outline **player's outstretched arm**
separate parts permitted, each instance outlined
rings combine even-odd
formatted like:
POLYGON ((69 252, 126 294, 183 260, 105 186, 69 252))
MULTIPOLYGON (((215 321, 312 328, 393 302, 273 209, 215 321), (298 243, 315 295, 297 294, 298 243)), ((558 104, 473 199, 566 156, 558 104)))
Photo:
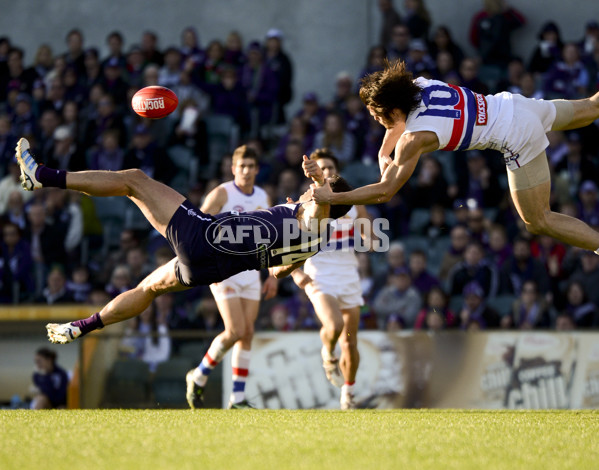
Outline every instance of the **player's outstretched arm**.
POLYGON ((388 167, 393 161, 390 156, 396 147, 399 140, 405 129, 405 123, 398 125, 391 129, 386 129, 386 131, 380 148, 378 154, 379 165, 382 176, 388 167))
POLYGON ((319 203, 329 203, 334 205, 343 204, 376 204, 388 202, 405 184, 413 173, 422 153, 436 150, 439 144, 435 133, 425 131, 403 134, 397 144, 393 164, 386 169, 380 182, 345 192, 333 193, 329 185, 325 184, 322 188, 311 187, 312 197, 319 203))

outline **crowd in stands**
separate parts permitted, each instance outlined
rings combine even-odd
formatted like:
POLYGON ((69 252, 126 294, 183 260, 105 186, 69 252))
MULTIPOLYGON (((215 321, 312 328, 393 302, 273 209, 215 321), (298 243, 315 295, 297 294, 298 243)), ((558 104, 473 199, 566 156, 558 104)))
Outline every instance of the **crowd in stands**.
MULTIPOLYGON (((214 186, 230 178, 230 151, 241 142, 253 146, 263 158, 257 183, 267 190, 275 204, 297 196, 306 181, 301 171, 302 155, 322 146, 331 149, 344 166, 343 173, 354 186, 375 182, 378 170, 375 162, 384 131, 368 114, 357 95, 360 77, 382 68, 384 58, 405 60, 414 75, 439 79, 486 94, 505 90, 536 98, 582 98, 599 91, 599 22, 581 23, 580 38, 562 38, 558 20, 544 23, 527 57, 516 57, 509 39, 514 29, 527 27, 525 15, 500 0, 484 2, 485 8, 471 17, 470 40, 477 53, 470 57, 445 25, 433 25, 424 0, 406 0, 400 13, 391 0, 379 0, 382 22, 380 43, 371 48, 362 70, 355 76, 341 69, 330 90, 303 91, 300 108, 291 110, 294 58, 285 48, 284 32, 271 28, 260 41, 248 40, 235 31, 202 45, 194 27, 183 29, 180 44, 162 48, 157 35, 147 30, 126 50, 124 36, 116 30, 106 36, 107 55, 86 42, 83 32, 76 29, 67 33, 65 51, 55 51, 43 43, 31 59, 8 37, 0 37, 0 303, 11 304, 34 302, 50 305, 73 302, 102 304, 139 282, 147 273, 173 256, 166 244, 128 201, 106 203, 69 190, 45 189, 31 193, 21 190, 13 149, 19 137, 27 137, 37 158, 48 166, 71 170, 136 168, 184 193, 197 206, 214 186), (166 119, 151 122, 136 115, 129 105, 131 97, 141 86, 160 85, 171 88, 179 96, 179 109, 166 119)), ((411 180, 389 203, 368 207, 372 216, 390 220, 391 249, 386 253, 358 254, 364 294, 363 327, 383 329, 506 328, 544 328, 564 330, 599 326, 599 256, 526 232, 510 200, 502 157, 494 151, 437 152, 424 156, 411 180)), ((550 133, 547 152, 554 177, 551 206, 599 228, 599 122, 581 130, 550 133)), ((131 326, 132 330, 161 332, 187 328, 218 330, 221 322, 207 287, 160 298, 131 326)), ((283 331, 319 328, 309 299, 289 281, 280 282, 278 299, 264 304, 256 328, 283 331)), ((167 348, 158 339, 151 350, 132 340, 126 347, 133 354, 159 354, 167 348)))

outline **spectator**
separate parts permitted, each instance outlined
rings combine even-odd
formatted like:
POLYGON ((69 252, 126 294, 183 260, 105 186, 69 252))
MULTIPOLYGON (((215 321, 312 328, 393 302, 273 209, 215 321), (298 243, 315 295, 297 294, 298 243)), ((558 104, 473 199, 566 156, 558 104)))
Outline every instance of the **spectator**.
POLYGON ((370 48, 365 67, 361 71, 358 77, 358 81, 365 76, 374 72, 379 71, 383 69, 384 61, 387 56, 387 52, 385 48, 381 45, 377 45, 370 48))
POLYGON ((581 53, 583 58, 587 58, 592 57, 596 50, 597 45, 599 45, 599 23, 595 20, 591 20, 586 23, 584 36, 578 43, 581 53))
POLYGON ((230 65, 238 72, 245 63, 247 58, 243 51, 243 43, 241 35, 236 31, 231 31, 228 35, 225 42, 225 53, 224 58, 226 63, 230 65))
POLYGON ((393 29, 396 26, 402 23, 401 17, 393 5, 393 0, 378 0, 378 6, 382 16, 382 21, 380 39, 380 44, 386 45, 391 42, 393 29))
POLYGON ((544 85, 543 89, 546 96, 551 99, 576 99, 586 96, 589 83, 589 76, 586 68, 580 59, 580 53, 576 44, 572 43, 566 43, 562 50, 562 59, 553 64, 544 76, 544 85))
POLYGON ((484 66, 490 69, 489 76, 496 79, 501 77, 502 73, 512 56, 511 41, 511 36, 514 31, 525 24, 526 20, 520 12, 506 4, 504 0, 483 0, 483 10, 476 13, 472 19, 470 29, 470 42, 477 50, 484 66))
POLYGON ((98 98, 96 109, 91 114, 85 131, 84 148, 88 149, 95 148, 101 144, 104 132, 108 130, 113 131, 113 136, 117 137, 117 146, 121 147, 125 147, 126 137, 126 130, 121 116, 115 107, 113 98, 109 95, 105 94, 98 98))
POLYGON ((489 245, 487 258, 490 264, 500 269, 506 261, 512 254, 512 249, 508 239, 506 229, 501 225, 495 224, 490 227, 489 232, 489 245))
POLYGON ((437 330, 449 328, 454 326, 456 321, 455 315, 449 308, 447 295, 440 286, 435 286, 430 289, 426 296, 423 309, 419 313, 415 323, 415 329, 437 330))
POLYGON ((429 50, 433 58, 437 59, 439 54, 443 52, 450 54, 450 55, 453 60, 454 67, 461 63, 464 57, 464 53, 458 44, 454 40, 448 27, 444 25, 439 25, 436 29, 433 35, 433 39, 430 45, 429 50))
POLYGON ((546 271, 550 278, 551 291, 554 291, 563 276, 563 261, 566 255, 566 247, 553 238, 546 235, 540 235, 531 241, 531 253, 533 257, 543 262, 545 266, 546 271))
POLYGON ((339 113, 331 112, 326 117, 324 124, 323 130, 317 133, 314 140, 314 148, 327 148, 335 155, 340 162, 345 163, 352 161, 355 155, 356 145, 354 136, 346 130, 343 118, 339 113))
POLYGON ((144 55, 145 63, 148 64, 153 64, 159 67, 163 65, 164 61, 163 54, 159 51, 158 46, 158 37, 154 32, 150 31, 146 31, 142 34, 141 43, 141 49, 144 55))
POLYGON ((17 225, 10 223, 6 223, 2 229, 1 255, 0 262, 5 270, 10 270, 11 286, 12 290, 11 295, 13 302, 18 302, 30 300, 33 296, 35 286, 32 274, 33 270, 33 261, 29 244, 26 240, 22 239, 21 232, 17 225))
POLYGON ((101 143, 97 149, 92 153, 90 161, 90 169, 97 170, 117 171, 124 169, 124 151, 119 145, 119 139, 118 132, 109 128, 103 132, 101 136, 101 143))
POLYGON ((501 293, 511 293, 515 295, 520 295, 523 286, 526 281, 533 280, 537 283, 538 290, 543 296, 549 291, 550 285, 549 276, 545 268, 544 263, 532 257, 530 243, 529 241, 521 237, 517 237, 513 243, 513 254, 504 264, 501 269, 501 293))
POLYGON ((282 48, 282 42, 284 37, 282 31, 273 28, 268 30, 265 43, 266 65, 275 72, 278 80, 277 115, 276 123, 283 125, 286 121, 285 107, 289 104, 293 96, 292 84, 293 78, 293 68, 289 57, 282 48))
POLYGON ((41 295, 36 298, 35 302, 49 305, 73 303, 75 301, 73 295, 66 288, 66 277, 64 272, 64 268, 60 265, 53 265, 48 274, 46 280, 46 286, 43 290, 41 295))
POLYGON ((66 37, 67 51, 64 55, 65 65, 70 65, 74 66, 79 76, 85 76, 84 53, 84 38, 82 32, 78 29, 73 29, 68 32, 66 37))
POLYGON ((599 306, 599 291, 597 282, 599 282, 599 258, 592 251, 583 251, 580 260, 580 267, 573 272, 570 278, 571 281, 580 283, 587 296, 594 305, 599 306))
POLYGON ((19 93, 16 98, 15 108, 13 118, 13 128, 16 135, 33 135, 37 134, 37 124, 32 109, 32 101, 30 95, 23 93, 19 93))
POLYGON ((79 149, 75 141, 75 136, 72 129, 65 125, 61 125, 53 132, 53 140, 54 144, 48 157, 47 161, 47 165, 52 168, 63 169, 70 171, 81 171, 87 169, 87 163, 84 155, 79 149))
POLYGON ((427 270, 427 258, 426 253, 422 250, 414 250, 410 253, 409 260, 409 268, 410 276, 412 280, 412 284, 424 298, 430 290, 439 285, 439 280, 427 270))
POLYGON ((285 160, 285 155, 288 143, 292 141, 297 141, 301 142, 301 148, 307 150, 315 147, 313 146, 314 135, 309 132, 308 127, 308 123, 296 115, 290 121, 287 132, 280 138, 275 154, 276 160, 281 161, 285 160))
POLYGON ((326 110, 319 105, 318 96, 312 92, 308 92, 303 95, 303 107, 297 112, 296 116, 300 117, 302 120, 308 124, 309 132, 314 134, 322 130, 326 116, 328 115, 326 110))
POLYGON ((27 217, 24 208, 23 191, 16 190, 10 193, 6 207, 5 213, 0 215, 0 227, 1 227, 8 223, 16 225, 21 231, 25 230, 27 223, 27 217))
POLYGON ((405 24, 397 24, 392 28, 391 42, 386 46, 387 56, 390 61, 400 59, 404 61, 407 59, 411 37, 409 29, 405 24))
POLYGON ((595 182, 591 180, 587 180, 582 183, 578 194, 579 198, 578 212, 580 220, 585 222, 592 227, 599 227, 599 201, 598 192, 599 190, 595 182))
POLYGON ((431 243, 441 238, 448 237, 450 233, 450 228, 448 224, 444 207, 438 204, 433 204, 430 208, 430 219, 429 221, 422 230, 422 235, 426 237, 431 243))
POLYGON ((424 0, 405 0, 404 4, 406 12, 403 21, 409 30, 412 38, 419 38, 425 41, 428 41, 429 31, 431 23, 430 15, 425 5, 424 0))
POLYGON ((457 225, 451 229, 450 238, 450 245, 448 250, 444 255, 442 259, 439 274, 439 279, 446 282, 453 268, 464 260, 464 252, 470 241, 470 236, 466 227, 462 225, 457 225))
POLYGON ((5 114, 0 114, 0 178, 4 176, 7 172, 7 168, 10 161, 13 160, 15 147, 17 142, 17 138, 13 131, 11 119, 5 114))
POLYGON ((139 168, 150 177, 168 184, 175 175, 176 171, 172 162, 163 147, 159 146, 147 127, 143 124, 139 124, 135 129, 132 139, 131 148, 124 154, 122 168, 139 168))
POLYGON ((66 283, 67 290, 71 292, 75 301, 81 303, 87 302, 92 291, 92 286, 89 273, 87 266, 79 265, 74 268, 72 272, 71 277, 66 283))
POLYGON ((478 242, 486 249, 489 243, 489 235, 487 230, 490 225, 490 221, 486 218, 483 210, 479 207, 476 206, 469 209, 467 215, 467 226, 471 240, 474 240, 478 242))
MULTIPOLYGON (((597 325, 597 320, 598 313, 596 305, 588 300, 587 292, 581 283, 573 280, 568 285, 566 292, 566 303, 564 311, 570 318, 572 318, 577 328, 589 328, 597 325)), ((596 290, 596 285, 592 287, 596 290)))
POLYGON ((421 39, 413 39, 410 43, 407 61, 406 60, 407 67, 414 75, 415 77, 420 76, 431 78, 436 74, 436 69, 435 62, 428 53, 428 49, 426 43, 421 39))
POLYGON ((157 313, 154 303, 152 303, 137 317, 133 318, 130 322, 130 326, 125 330, 125 337, 121 344, 121 351, 132 357, 139 358, 148 364, 151 372, 155 372, 158 364, 169 359, 172 347, 168 329, 167 319, 164 313, 160 314, 157 313))
MULTIPOLYGON (((203 119, 202 105, 195 99, 188 99, 180 103, 181 117, 174 124, 174 131, 170 137, 169 145, 179 145, 190 150, 194 158, 204 165, 208 164, 210 159, 206 120, 203 119)), ((147 152, 154 154, 150 160, 151 164, 150 168, 159 179, 167 184, 174 177, 175 169, 170 159, 163 148, 155 141, 152 134, 145 125, 139 124, 136 128, 134 136, 138 135, 139 139, 133 141, 135 157, 132 162, 128 161, 133 155, 131 150, 127 153, 125 159, 127 168, 131 165, 137 166, 142 163, 143 159, 148 157, 147 152)), ((186 76, 186 71, 181 73, 186 76)))
POLYGON ((29 207, 28 218, 28 226, 25 233, 25 238, 29 243, 31 247, 33 260, 42 272, 49 268, 51 265, 64 263, 66 259, 66 254, 64 246, 64 234, 63 227, 56 223, 52 223, 46 220, 47 214, 46 208, 40 203, 34 203, 29 207))
POLYGON ((97 277, 99 282, 107 283, 112 273, 116 266, 126 264, 126 256, 128 251, 133 248, 140 246, 140 239, 132 229, 126 229, 121 232, 118 249, 111 251, 104 261, 101 273, 97 277))
POLYGON ((478 93, 485 95, 489 93, 489 86, 479 78, 479 66, 475 58, 466 57, 462 61, 459 66, 460 85, 478 93))
POLYGON ((580 133, 576 132, 569 132, 565 135, 567 136, 568 152, 565 158, 555 167, 555 174, 560 177, 569 182, 569 192, 572 199, 576 198, 578 191, 583 180, 597 181, 597 167, 594 161, 585 154, 583 152, 580 133))
POLYGON ((576 325, 573 318, 569 314, 565 312, 560 312, 556 318, 555 325, 555 331, 571 331, 576 329, 576 325))
POLYGON ((31 404, 31 409, 37 410, 41 409, 62 408, 66 408, 67 402, 67 390, 69 382, 69 378, 67 372, 56 363, 57 355, 53 350, 44 347, 37 350, 34 359, 36 369, 32 377, 33 383, 32 390, 33 396, 31 404))
POLYGON ((355 150, 353 160, 358 160, 367 161, 369 157, 364 154, 366 136, 369 130, 370 124, 370 117, 367 111, 358 95, 350 95, 346 101, 346 110, 345 114, 346 130, 349 131, 354 138, 355 144, 355 150))
POLYGON ((376 275, 374 281, 374 295, 387 284, 389 274, 399 267, 407 267, 407 262, 404 243, 398 241, 394 241, 389 245, 389 249, 385 254, 385 261, 386 269, 381 273, 376 275))
POLYGON ((372 300, 372 297, 374 285, 374 278, 372 268, 371 259, 368 253, 362 252, 356 253, 358 261, 358 269, 362 294, 365 302, 368 303, 372 300))
POLYGON ((448 184, 443 174, 442 168, 438 160, 432 156, 425 156, 421 160, 416 178, 411 180, 410 206, 417 208, 428 208, 436 204, 446 207, 449 207, 448 188, 448 184))
POLYGON ((224 46, 219 40, 213 40, 208 45, 206 49, 206 56, 200 68, 201 81, 211 85, 215 85, 220 84, 222 72, 225 66, 224 58, 225 50, 224 46))
POLYGON ((439 51, 436 56, 435 62, 436 76, 439 80, 458 86, 460 85, 460 79, 456 63, 449 52, 445 51, 439 51))
POLYGON ((143 73, 145 66, 144 57, 141 48, 137 45, 132 45, 129 50, 126 59, 126 66, 127 80, 130 86, 138 89, 142 87, 143 77, 143 73))
POLYGON ((241 84, 246 89, 248 102, 250 107, 250 115, 251 119, 250 136, 255 137, 262 136, 262 129, 276 121, 276 116, 273 111, 275 108, 279 94, 279 84, 276 73, 267 65, 260 43, 254 41, 248 46, 247 61, 241 69, 241 84))
POLYGON ((465 286, 462 293, 464 301, 463 305, 458 317, 459 325, 462 330, 476 330, 497 328, 500 324, 500 316, 495 310, 487 306, 485 300, 485 294, 483 289, 476 281, 472 281, 465 286))
POLYGON ((490 297, 494 297, 498 291, 498 275, 495 266, 489 264, 485 257, 485 251, 482 245, 476 241, 471 241, 466 247, 464 253, 464 261, 455 264, 448 276, 449 295, 460 295, 468 284, 473 281, 476 281, 478 286, 482 289, 485 298, 490 297))
POLYGON ((52 48, 47 44, 41 44, 37 49, 33 65, 35 71, 38 77, 43 79, 50 70, 52 69, 54 60, 53 55, 52 48))
POLYGON ((132 248, 127 251, 126 259, 130 277, 130 284, 134 286, 139 284, 152 270, 152 268, 148 262, 146 252, 143 248, 138 246, 132 248))
POLYGON ((102 76, 102 71, 103 69, 99 57, 99 51, 95 48, 89 48, 84 53, 84 62, 85 72, 83 76, 83 84, 86 90, 89 92, 93 86, 100 83, 102 76))
POLYGON ((477 150, 472 150, 467 152, 467 172, 462 172, 458 173, 458 197, 467 200, 471 199, 475 201, 478 208, 489 208, 496 207, 499 203, 503 195, 503 191, 500 186, 497 179, 492 173, 490 169, 483 153, 477 150))
POLYGON ((497 83, 496 88, 497 92, 506 91, 516 94, 521 92, 520 86, 522 78, 526 70, 522 59, 518 57, 513 57, 509 62, 507 68, 507 76, 505 77, 497 83))
POLYGON ((514 328, 524 330, 528 330, 538 328, 548 329, 552 321, 545 301, 539 295, 536 282, 533 280, 524 281, 519 297, 514 302, 510 314, 504 316, 501 320, 501 326, 504 328, 514 328))
POLYGON ((118 59, 113 57, 108 60, 103 66, 102 75, 100 79, 100 83, 107 94, 113 98, 113 102, 117 104, 118 109, 122 110, 124 106, 123 105, 127 100, 127 95, 128 85, 123 78, 122 75, 125 68, 118 59))
POLYGON ((342 71, 337 74, 335 84, 335 92, 332 100, 327 107, 330 111, 347 112, 347 100, 349 97, 354 95, 352 76, 347 71, 342 71))
POLYGON ((373 303, 373 308, 376 313, 378 320, 379 329, 386 329, 386 325, 391 315, 397 315, 399 318, 403 327, 410 329, 414 327, 415 321, 422 304, 421 297, 416 288, 411 285, 411 279, 408 268, 404 267, 400 267, 392 270, 388 275, 386 285, 375 297, 373 303))
POLYGON ((528 71, 534 74, 541 75, 547 72, 554 64, 560 60, 563 44, 558 26, 554 22, 550 21, 543 25, 539 33, 538 38, 539 42, 535 48, 528 66, 528 71))
POLYGON ((113 298, 122 293, 130 289, 133 285, 131 279, 131 274, 128 265, 117 265, 112 272, 109 283, 105 287, 105 291, 113 298))

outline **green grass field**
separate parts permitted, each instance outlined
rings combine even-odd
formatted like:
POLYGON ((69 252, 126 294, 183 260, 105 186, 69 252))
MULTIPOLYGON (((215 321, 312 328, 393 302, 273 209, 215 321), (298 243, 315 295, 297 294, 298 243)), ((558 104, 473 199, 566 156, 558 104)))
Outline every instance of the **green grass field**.
POLYGON ((341 412, 337 411, 197 410, 91 410, 34 412, 26 410, 0 411, 0 469, 155 469, 363 469, 599 469, 599 411, 501 411, 409 410, 341 412))

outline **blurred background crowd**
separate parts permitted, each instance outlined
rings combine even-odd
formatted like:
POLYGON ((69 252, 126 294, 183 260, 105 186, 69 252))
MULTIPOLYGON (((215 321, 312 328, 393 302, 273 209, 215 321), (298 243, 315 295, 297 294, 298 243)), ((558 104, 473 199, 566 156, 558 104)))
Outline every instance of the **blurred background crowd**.
MULTIPOLYGON (((148 30, 139 37, 126 37, 119 31, 108 32, 105 47, 86 43, 84 30, 67 31, 63 51, 41 44, 32 58, 8 37, 0 37, 0 302, 6 304, 37 303, 47 305, 80 302, 101 305, 138 282, 173 256, 166 242, 148 224, 133 204, 124 198, 96 198, 52 188, 29 193, 21 190, 13 151, 19 137, 27 137, 38 160, 52 167, 72 170, 137 168, 182 192, 199 207, 208 191, 231 177, 231 151, 243 142, 257 149, 262 163, 257 183, 269 193, 274 205, 296 197, 307 183, 301 171, 302 155, 322 146, 331 149, 343 165, 342 173, 355 187, 378 181, 377 153, 385 130, 368 115, 357 94, 360 77, 382 68, 384 58, 405 60, 414 75, 438 79, 487 94, 505 90, 529 97, 577 99, 599 90, 599 23, 593 19, 581 24, 579 37, 563 38, 558 20, 545 23, 526 57, 513 56, 509 35, 518 28, 526 28, 526 19, 516 8, 499 1, 484 1, 484 8, 470 19, 470 40, 478 54, 467 57, 447 26, 433 26, 424 0, 406 0, 399 10, 391 0, 379 0, 381 19, 380 43, 371 48, 357 77, 341 69, 330 89, 304 92, 299 108, 292 109, 294 67, 293 52, 285 49, 285 31, 269 29, 262 38, 244 38, 234 30, 203 43, 193 26, 182 30, 179 44, 163 46, 157 33, 148 30), (130 98, 141 86, 160 85, 171 88, 179 97, 179 109, 166 119, 151 121, 140 118, 130 108, 130 98)), ((392 243, 388 253, 358 253, 364 298, 361 327, 379 329, 443 329, 538 328, 564 330, 599 327, 599 256, 527 233, 510 200, 502 157, 494 151, 437 152, 424 156, 411 180, 389 203, 368 207, 371 216, 388 218, 392 243)), ((599 228, 599 125, 598 121, 587 128, 569 132, 550 132, 547 152, 553 174, 552 207, 599 228)), ((179 329, 219 331, 223 327, 208 287, 160 297, 130 328, 161 333, 179 329)), ((256 330, 318 329, 318 323, 307 297, 288 280, 280 281, 277 299, 262 304, 256 330)))

